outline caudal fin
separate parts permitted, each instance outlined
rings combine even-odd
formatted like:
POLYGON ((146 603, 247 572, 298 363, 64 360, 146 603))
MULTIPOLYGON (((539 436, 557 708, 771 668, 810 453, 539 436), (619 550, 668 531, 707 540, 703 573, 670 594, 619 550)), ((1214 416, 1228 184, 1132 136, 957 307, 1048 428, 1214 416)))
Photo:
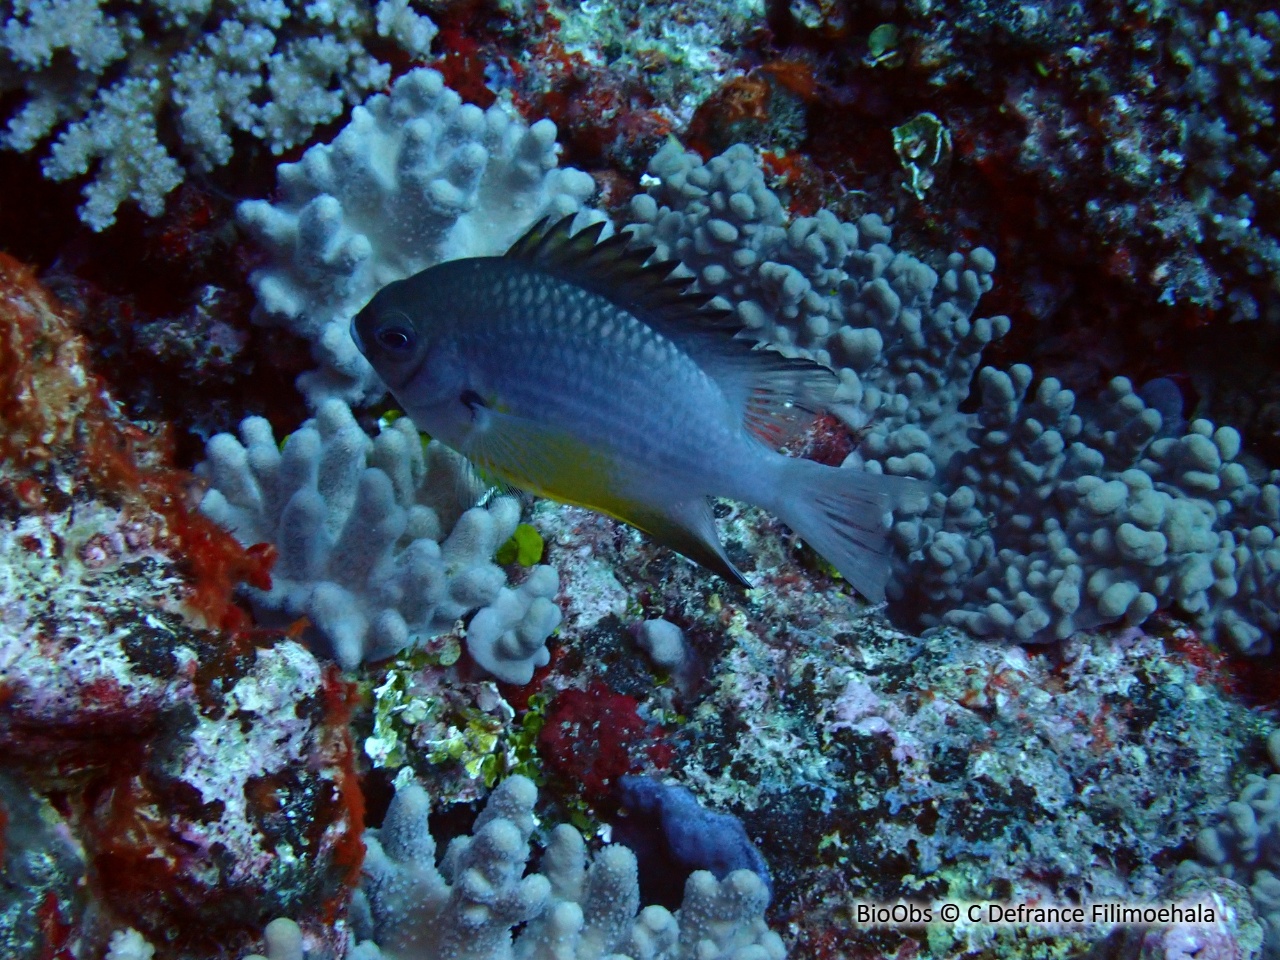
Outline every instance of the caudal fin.
POLYGON ((837 468, 803 460, 791 460, 784 465, 781 486, 785 493, 774 510, 804 541, 827 560, 867 599, 877 603, 885 599, 885 588, 891 571, 884 516, 897 504, 923 494, 928 489, 925 484, 911 479, 870 473, 853 468, 837 468))

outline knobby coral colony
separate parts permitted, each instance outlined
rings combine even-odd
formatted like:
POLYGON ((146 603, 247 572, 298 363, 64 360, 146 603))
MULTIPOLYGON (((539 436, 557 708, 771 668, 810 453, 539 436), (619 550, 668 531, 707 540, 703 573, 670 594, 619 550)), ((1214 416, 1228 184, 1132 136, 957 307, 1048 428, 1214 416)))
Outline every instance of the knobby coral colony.
POLYGON ((884 4, 872 12, 837 3, 540 4, 325 0, 0 0, 0 248, 0 956, 17 960, 409 960, 1091 956, 1233 958, 1280 956, 1280 733, 1272 722, 1280 584, 1279 167, 1275 135, 1280 19, 1255 5, 1114 0, 1091 7, 884 4), (508 479, 625 517, 743 584, 730 583, 605 514, 491 487, 461 455, 479 450, 428 395, 458 368, 436 360, 405 378, 365 355, 380 327, 353 321, 381 289, 457 260, 539 277, 513 292, 496 281, 429 308, 528 298, 542 326, 499 329, 502 363, 445 400, 481 420, 540 410, 571 392, 577 412, 634 414, 632 476, 672 478, 674 442, 707 458, 726 449, 716 417, 735 409, 768 444, 882 488, 931 491, 841 535, 880 550, 888 604, 869 608, 827 560, 859 579, 843 550, 813 549, 765 511, 719 499, 682 528, 664 509, 711 491, 693 485, 638 516, 636 489, 574 487, 564 436, 480 458, 508 479), (1089 922, 1060 926, 938 922, 942 904, 1084 905, 1089 922), (1127 904, 1197 912, 1193 925, 1132 927, 1114 922, 1127 904), (824 381, 824 410, 793 418, 794 373, 824 381), (873 921, 895 903, 934 911, 931 925, 873 921), (541 385, 533 405, 509 402, 510 384, 541 385), (623 364, 649 357, 661 389, 623 364), (627 339, 578 336, 616 323, 627 339))

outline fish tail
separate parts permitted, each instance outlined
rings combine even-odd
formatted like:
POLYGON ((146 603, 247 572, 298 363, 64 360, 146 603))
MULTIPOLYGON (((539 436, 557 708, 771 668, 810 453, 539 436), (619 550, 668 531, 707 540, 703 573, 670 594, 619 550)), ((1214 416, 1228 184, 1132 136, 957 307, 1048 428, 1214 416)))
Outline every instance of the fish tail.
POLYGON ((803 540, 837 569, 860 593, 873 602, 883 602, 891 568, 887 535, 886 515, 899 503, 926 492, 926 485, 912 479, 869 473, 860 469, 830 467, 810 461, 790 459, 781 465, 783 473, 779 487, 785 493, 773 511, 803 540))

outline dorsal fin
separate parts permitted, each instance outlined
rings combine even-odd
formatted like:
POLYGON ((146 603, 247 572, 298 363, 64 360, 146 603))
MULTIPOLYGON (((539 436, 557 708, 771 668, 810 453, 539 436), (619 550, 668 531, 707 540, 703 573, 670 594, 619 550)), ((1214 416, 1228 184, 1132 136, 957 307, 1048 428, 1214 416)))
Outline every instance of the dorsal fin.
POLYGON ((534 225, 512 245, 505 255, 597 294, 629 312, 681 347, 719 384, 750 433, 769 446, 779 445, 811 416, 830 404, 838 382, 830 370, 808 360, 788 357, 737 335, 745 329, 735 312, 709 305, 713 296, 691 289, 692 278, 671 275, 680 264, 675 261, 650 262, 656 248, 632 245, 630 236, 621 232, 600 241, 604 220, 572 233, 573 213, 555 221, 547 217, 534 225))
POLYGON ((571 229, 575 213, 554 221, 547 217, 537 223, 513 244, 504 256, 526 263, 589 290, 638 315, 643 321, 655 321, 665 334, 668 326, 684 325, 690 332, 715 331, 732 335, 743 327, 733 312, 708 306, 712 296, 689 289, 693 279, 670 276, 679 265, 678 261, 649 262, 656 249, 649 246, 631 246, 631 236, 622 232, 600 241, 605 224, 602 220, 573 233, 571 229))

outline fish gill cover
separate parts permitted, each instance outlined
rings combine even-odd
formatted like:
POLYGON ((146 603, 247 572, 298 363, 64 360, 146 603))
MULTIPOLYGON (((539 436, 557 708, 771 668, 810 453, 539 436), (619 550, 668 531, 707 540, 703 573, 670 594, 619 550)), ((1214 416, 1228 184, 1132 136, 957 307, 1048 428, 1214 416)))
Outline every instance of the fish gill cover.
MULTIPOLYGON (((346 2, 11 0, 0 4, 3 201, 0 205, 0 744, 0 954, 24 958, 322 958, 1003 956, 1243 957, 1280 955, 1273 843, 1280 742, 1271 715, 1280 570, 1276 339, 1276 14, 1247 5, 1164 4, 879 6, 702 1, 681 5, 346 2), (527 338, 496 338, 482 360, 494 383, 556 401, 555 378, 585 369, 602 411, 623 409, 645 446, 630 475, 663 477, 673 436, 718 470, 717 402, 794 463, 830 476, 933 483, 927 503, 901 503, 888 525, 887 606, 866 606, 786 514, 715 499, 700 548, 753 586, 734 586, 600 512, 492 492, 452 451, 447 421, 424 435, 348 331, 378 290, 506 251, 521 237, 554 283, 610 261, 604 301, 653 331, 650 367, 611 367, 599 340, 554 350, 572 321, 534 314, 527 338), (868 925, 858 910, 907 902, 1210 907, 1214 920, 1191 926, 868 925), (749 868, 720 875, 716 851, 682 867, 688 883, 643 907, 655 885, 622 782, 692 799, 749 868), (823 369, 831 412, 777 422, 796 371, 823 369), (622 304, 642 261, 621 256, 622 237, 682 272, 622 304), (785 388, 747 395, 737 362, 777 374, 785 388), (694 357, 687 383, 663 366, 663 341, 694 357), (573 216, 582 231, 561 243, 535 224, 573 216), (683 424, 645 420, 655 395, 683 424), (691 393, 694 367, 721 392, 691 393)), ((436 295, 433 310, 500 298, 494 282, 436 295)), ((498 411, 487 382, 466 409, 498 411)))

